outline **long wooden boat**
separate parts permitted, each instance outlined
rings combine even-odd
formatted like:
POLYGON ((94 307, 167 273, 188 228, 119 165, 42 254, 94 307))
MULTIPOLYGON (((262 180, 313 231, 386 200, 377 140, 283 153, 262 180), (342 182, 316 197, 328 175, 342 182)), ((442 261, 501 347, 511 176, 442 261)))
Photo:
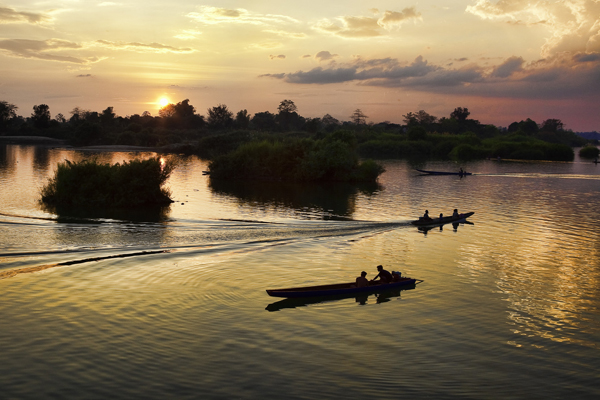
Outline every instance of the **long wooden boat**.
POLYGON ((417 171, 425 174, 434 175, 457 175, 461 176, 472 175, 472 173, 463 171, 464 172, 454 172, 436 171, 432 171, 416 169, 417 171))
POLYGON ((333 296, 376 293, 409 285, 414 285, 418 282, 423 281, 407 277, 403 277, 396 281, 385 284, 378 282, 371 282, 369 286, 363 287, 356 287, 356 282, 314 286, 265 290, 269 295, 275 297, 296 298, 324 296, 333 296))
POLYGON ((466 222, 466 219, 474 214, 474 212, 469 212, 467 213, 459 214, 459 216, 457 217, 450 216, 441 218, 436 218, 424 219, 422 216, 419 220, 411 221, 411 224, 418 226, 436 226, 445 224, 450 223, 457 223, 466 222))
POLYGON ((363 293, 339 295, 317 296, 290 298, 278 298, 279 300, 266 306, 266 310, 271 312, 289 308, 294 308, 306 306, 313 304, 323 303, 353 298, 358 303, 362 305, 366 304, 371 295, 375 297, 375 302, 378 304, 386 302, 395 297, 400 297, 402 291, 416 289, 416 283, 411 285, 404 285, 400 287, 387 290, 379 291, 372 293, 363 293))

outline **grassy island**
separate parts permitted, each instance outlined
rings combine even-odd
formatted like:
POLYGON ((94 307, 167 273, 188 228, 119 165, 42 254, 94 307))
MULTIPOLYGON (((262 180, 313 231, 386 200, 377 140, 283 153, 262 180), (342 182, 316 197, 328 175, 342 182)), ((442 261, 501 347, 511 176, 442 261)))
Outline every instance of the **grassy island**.
POLYGON ((580 157, 590 159, 597 159, 600 155, 600 151, 596 146, 590 145, 586 145, 586 146, 580 149, 579 153, 580 157))
POLYGON ((66 161, 58 164, 55 174, 41 190, 41 200, 44 205, 56 207, 72 207, 133 208, 143 206, 149 206, 166 205, 172 203, 170 192, 162 187, 174 169, 174 163, 156 157, 145 160, 134 160, 120 164, 103 164, 94 159, 77 162, 66 161))
POLYGON ((218 179, 251 180, 280 180, 290 182, 374 182, 384 170, 382 166, 370 160, 360 161, 356 149, 357 145, 355 135, 348 132, 338 131, 318 140, 307 138, 289 138, 285 140, 256 140, 241 144, 234 150, 218 156, 210 162, 209 167, 211 178, 218 179))

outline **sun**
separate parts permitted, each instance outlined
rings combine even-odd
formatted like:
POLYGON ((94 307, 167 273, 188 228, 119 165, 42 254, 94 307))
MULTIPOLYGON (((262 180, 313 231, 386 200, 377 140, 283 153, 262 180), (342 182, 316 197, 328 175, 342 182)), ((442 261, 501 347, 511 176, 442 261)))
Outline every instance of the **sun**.
POLYGON ((158 102, 158 104, 162 107, 164 107, 170 103, 170 100, 166 97, 161 97, 158 102))

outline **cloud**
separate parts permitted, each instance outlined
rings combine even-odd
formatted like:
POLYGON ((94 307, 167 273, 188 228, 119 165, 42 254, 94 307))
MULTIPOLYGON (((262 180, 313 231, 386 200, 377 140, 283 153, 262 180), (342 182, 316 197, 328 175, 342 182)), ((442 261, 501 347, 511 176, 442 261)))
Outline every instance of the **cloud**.
POLYGON ((587 62, 600 61, 600 53, 578 53, 573 56, 573 60, 576 62, 587 62))
POLYGON ((378 20, 378 24, 388 29, 398 26, 398 27, 403 23, 408 20, 422 20, 421 14, 416 11, 415 7, 404 8, 401 12, 389 11, 385 11, 384 15, 378 20))
POLYGON ((347 82, 354 81, 364 83, 368 85, 379 86, 384 83, 390 86, 393 86, 406 78, 428 75, 427 74, 438 67, 431 66, 419 56, 413 63, 405 66, 400 65, 397 60, 391 58, 368 60, 358 59, 346 65, 339 66, 335 66, 328 68, 316 67, 309 71, 300 71, 293 73, 272 75, 266 74, 260 76, 278 78, 290 83, 305 84, 326 84, 347 82))
POLYGON ((154 42, 148 44, 136 42, 115 42, 103 40, 97 40, 95 43, 104 47, 117 50, 129 50, 137 52, 164 53, 174 53, 183 54, 195 52, 195 50, 191 48, 179 48, 154 42))
POLYGON ((271 29, 267 29, 263 32, 271 33, 275 34, 279 36, 284 37, 295 39, 304 39, 308 37, 305 33, 299 32, 301 33, 295 32, 290 32, 283 30, 271 29))
POLYGON ((287 57, 284 55, 271 55, 269 56, 271 60, 278 59, 284 59, 287 57))
POLYGON ((198 35, 202 35, 202 31, 192 30, 184 30, 183 32, 179 34, 174 36, 175 38, 183 40, 189 40, 196 39, 198 35))
POLYGON ((504 62, 495 68, 491 74, 492 77, 506 78, 510 76, 514 73, 518 71, 522 70, 522 66, 525 62, 522 57, 516 57, 512 56, 504 62))
POLYGON ((80 74, 75 77, 77 78, 89 78, 93 76, 90 74, 80 74))
POLYGON ((331 60, 339 56, 336 54, 332 54, 328 51, 320 51, 315 55, 315 59, 316 59, 319 61, 324 61, 331 60))
POLYGON ((320 31, 344 38, 364 38, 382 36, 383 32, 376 18, 368 17, 338 17, 334 22, 327 19, 319 21, 314 28, 320 31))
POLYGON ((530 26, 541 24, 547 27, 550 33, 541 49, 541 56, 548 57, 564 51, 577 52, 585 51, 589 52, 600 50, 600 2, 595 0, 550 0, 546 1, 514 0, 501 0, 495 3, 490 0, 477 0, 475 4, 467 7, 466 11, 487 20, 510 22, 516 25, 524 24, 530 26))
MULTIPOLYGON (((376 15, 372 17, 360 16, 341 16, 334 19, 323 19, 317 22, 313 28, 319 31, 337 36, 343 38, 369 38, 383 36, 387 35, 389 30, 400 27, 405 22, 411 20, 413 21, 422 20, 421 14, 413 7, 403 9, 401 12, 391 11, 385 11, 379 19, 376 15)), ((373 9, 374 14, 379 14, 379 10, 373 9)))
POLYGON ((187 16, 197 22, 209 25, 222 24, 240 24, 263 25, 269 26, 274 25, 294 23, 298 23, 299 21, 287 16, 279 15, 254 13, 242 8, 232 9, 204 6, 200 6, 198 12, 192 12, 187 14, 187 16))
POLYGON ((600 53, 586 54, 582 53, 572 57, 563 55, 541 60, 527 64, 521 57, 513 56, 494 66, 484 66, 473 63, 457 68, 431 64, 420 55, 411 64, 403 63, 393 58, 371 59, 357 59, 344 63, 337 63, 326 68, 317 67, 307 71, 297 71, 292 73, 266 74, 260 76, 281 80, 294 84, 313 84, 322 85, 340 83, 354 83, 361 86, 373 86, 393 88, 408 88, 419 91, 457 95, 473 95, 487 97, 497 96, 511 98, 567 98, 574 95, 599 97, 600 89, 600 53))
POLYGON ((0 7, 0 24, 11 23, 20 23, 41 24, 50 22, 54 19, 52 17, 46 14, 42 13, 20 12, 12 8, 4 7, 0 7))
POLYGON ((5 39, 0 41, 0 51, 4 51, 8 55, 13 57, 45 60, 78 64, 89 64, 101 60, 96 57, 79 58, 77 57, 59 55, 48 51, 77 50, 82 49, 81 45, 71 42, 59 39, 51 39, 43 41, 38 40, 18 39, 5 39))

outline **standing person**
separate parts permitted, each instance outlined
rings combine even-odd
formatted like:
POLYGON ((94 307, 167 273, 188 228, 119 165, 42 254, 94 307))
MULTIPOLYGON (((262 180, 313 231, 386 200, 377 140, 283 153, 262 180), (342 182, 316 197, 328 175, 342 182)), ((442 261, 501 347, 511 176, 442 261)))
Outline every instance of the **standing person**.
POLYGON ((380 282, 386 284, 384 283, 389 283, 393 281, 393 277, 391 273, 383 268, 382 265, 378 265, 380 266, 377 266, 378 273, 376 277, 371 280, 371 282, 375 281, 378 278, 380 278, 380 282))
POLYGON ((356 287, 359 288, 365 287, 369 285, 369 281, 366 278, 367 272, 363 271, 361 272, 361 276, 356 278, 356 287))

